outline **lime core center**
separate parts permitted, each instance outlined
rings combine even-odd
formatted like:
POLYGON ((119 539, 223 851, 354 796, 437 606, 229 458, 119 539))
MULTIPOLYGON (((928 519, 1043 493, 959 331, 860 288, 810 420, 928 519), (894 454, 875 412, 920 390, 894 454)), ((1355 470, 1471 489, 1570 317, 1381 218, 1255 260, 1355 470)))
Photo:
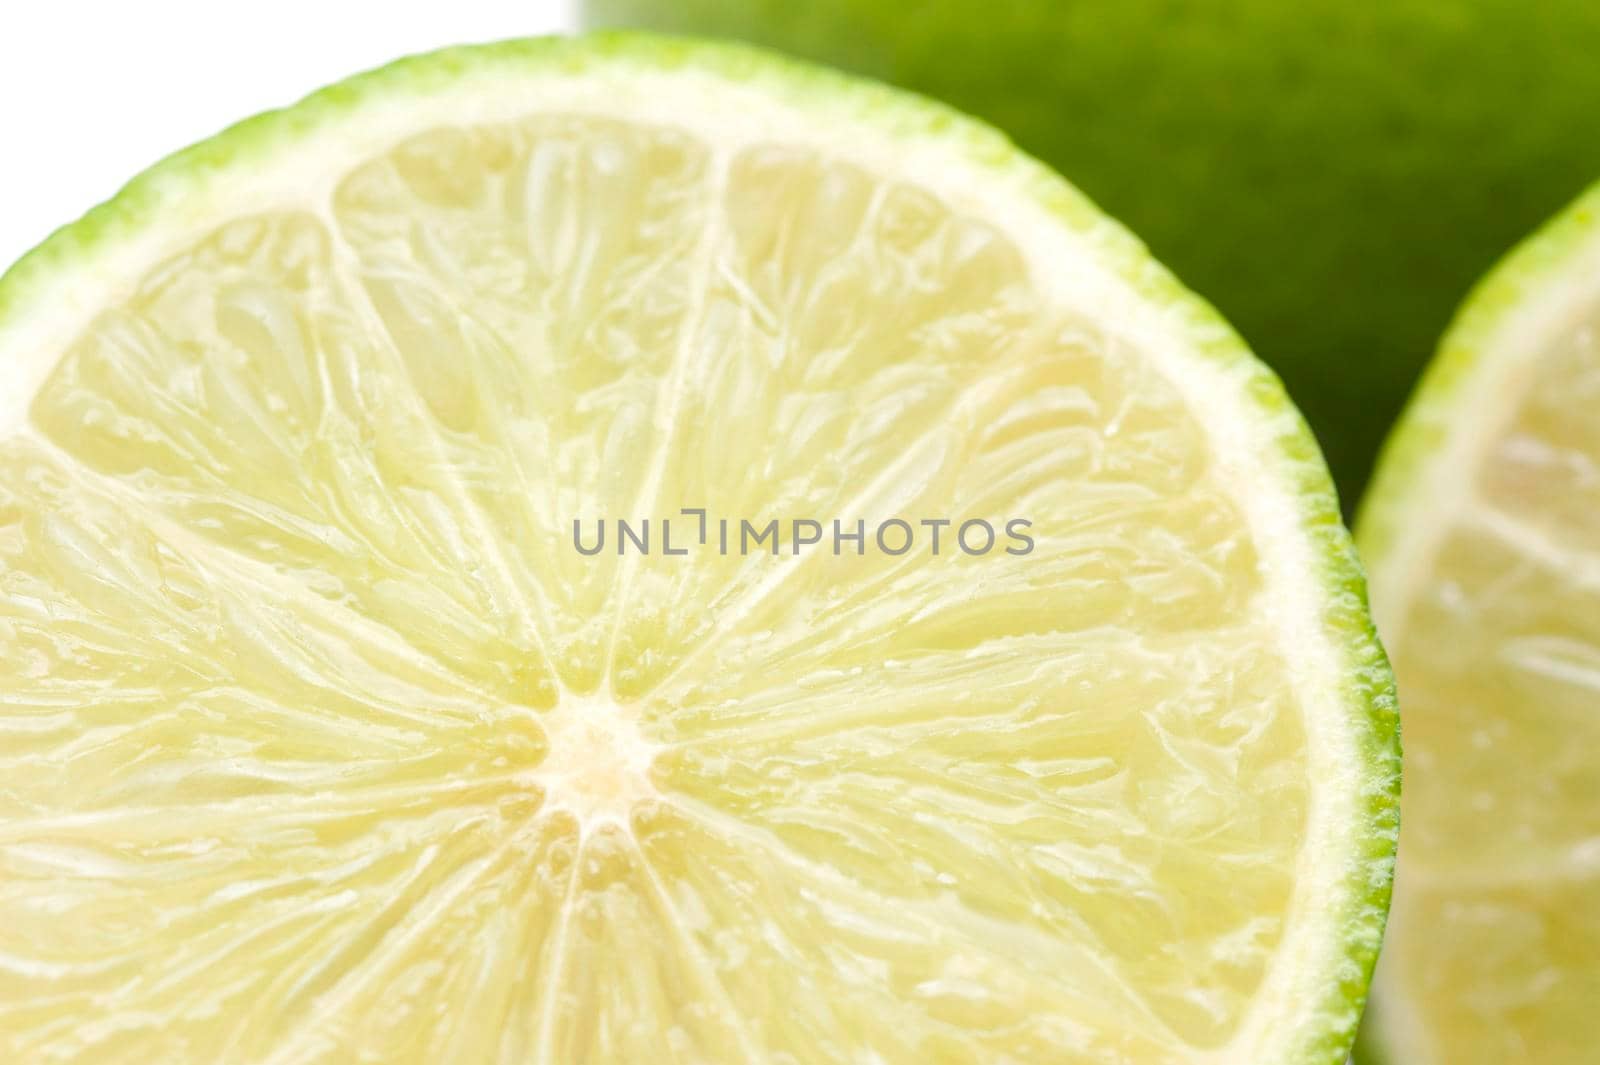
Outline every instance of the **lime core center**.
POLYGON ((638 803, 660 797, 648 773, 661 747, 648 741, 627 709, 606 698, 567 696, 555 709, 540 717, 548 738, 548 750, 534 777, 545 790, 547 810, 563 810, 572 814, 587 831, 608 823, 627 828, 630 813, 638 803))

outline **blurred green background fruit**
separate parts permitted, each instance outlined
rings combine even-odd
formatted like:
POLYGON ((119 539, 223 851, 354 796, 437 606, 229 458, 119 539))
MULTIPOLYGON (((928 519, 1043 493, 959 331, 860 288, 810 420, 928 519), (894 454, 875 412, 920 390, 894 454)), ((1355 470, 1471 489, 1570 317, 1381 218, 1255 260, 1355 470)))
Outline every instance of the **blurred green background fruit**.
POLYGON ((1002 127, 1027 150, 1049 162, 1140 236, 1184 281, 1214 302, 1285 380, 1322 442, 1348 508, 1355 501, 1383 436, 1466 289, 1501 253, 1600 174, 1600 4, 1590 0, 1192 0, 587 0, 587 22, 741 37, 875 76, 945 99, 1002 127))

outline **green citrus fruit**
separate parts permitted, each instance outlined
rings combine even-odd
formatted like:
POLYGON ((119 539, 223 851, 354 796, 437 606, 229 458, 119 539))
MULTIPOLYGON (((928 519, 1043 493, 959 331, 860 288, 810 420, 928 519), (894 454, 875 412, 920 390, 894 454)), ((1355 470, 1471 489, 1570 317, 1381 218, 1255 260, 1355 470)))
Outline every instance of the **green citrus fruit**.
POLYGON ((1351 1042, 1384 917, 1395 835, 1393 692, 1323 463, 1283 391, 1227 327, 1072 188, 982 126, 922 99, 741 48, 628 37, 508 43, 406 60, 237 127, 157 166, 0 279, 0 1059, 7 1062, 274 1063, 1229 1062, 1335 1065, 1351 1042), (655 525, 654 551, 577 551, 573 523, 674 519, 703 508, 711 534, 655 525), (715 523, 807 520, 880 530, 822 547, 786 530, 767 548, 719 550, 715 523), (1033 547, 988 550, 966 524, 1020 520, 1033 547), (924 522, 958 522, 932 552, 924 522))
POLYGON ((1478 287, 1460 314, 1384 455, 1362 513, 1360 540, 1372 572, 1374 605, 1404 694, 1407 767, 1402 853, 1390 934, 1380 967, 1379 997, 1364 1039, 1374 1060, 1409 1065, 1576 1065, 1595 1061, 1600 973, 1600 419, 1600 191, 1598 186, 1516 251, 1478 287))
POLYGON ((1316 432, 1347 504, 1358 499, 1373 457, 1461 293, 1501 251, 1574 196, 1600 168, 1600 139, 1588 136, 1600 88, 1600 4, 1572 0, 1531 5, 1520 0, 1129 0, 921 0, 585 0, 588 21, 738 36, 927 92, 995 123, 1137 232, 1167 265, 1217 304, 1282 378, 1316 432))

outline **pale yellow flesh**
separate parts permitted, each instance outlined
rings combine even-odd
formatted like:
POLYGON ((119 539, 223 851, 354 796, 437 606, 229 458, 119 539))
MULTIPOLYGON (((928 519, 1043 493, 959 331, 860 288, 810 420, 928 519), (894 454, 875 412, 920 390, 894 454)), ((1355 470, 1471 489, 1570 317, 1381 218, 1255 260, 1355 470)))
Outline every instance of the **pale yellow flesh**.
POLYGON ((1595 332, 1597 305, 1516 372, 1509 372, 1491 389, 1504 413, 1490 420, 1470 469, 1440 473, 1462 476, 1465 495, 1430 514, 1433 523, 1415 534, 1438 539, 1422 564, 1374 580, 1373 598, 1401 691, 1407 766, 1400 865, 1393 913, 1378 973, 1384 1032, 1397 1065, 1573 1065, 1595 1062, 1600 982, 1600 418, 1600 347, 1595 332))
POLYGON ((82 331, 0 450, 0 1058, 82 1062, 1228 1062, 1290 919, 1311 800, 1306 735, 1252 539, 1194 412, 1138 351, 1047 305, 1007 235, 925 190, 791 144, 708 145, 680 131, 549 114, 502 125, 430 131, 347 174, 328 213, 284 211, 237 219, 149 273, 137 294, 82 331), (755 557, 580 556, 570 542, 573 518, 669 516, 685 505, 733 518, 1030 518, 1034 554, 755 557))

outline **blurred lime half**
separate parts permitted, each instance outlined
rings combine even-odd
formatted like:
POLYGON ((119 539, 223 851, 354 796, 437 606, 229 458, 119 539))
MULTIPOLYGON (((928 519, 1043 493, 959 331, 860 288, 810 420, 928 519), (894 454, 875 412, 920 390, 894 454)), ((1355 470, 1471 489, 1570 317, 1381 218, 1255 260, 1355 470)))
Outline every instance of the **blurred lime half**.
POLYGON ((1574 1065, 1595 1061, 1600 971, 1600 418, 1600 189, 1595 189, 1513 253, 1469 298, 1385 454, 1363 511, 1359 537, 1372 571, 1374 604, 1403 691, 1407 756, 1403 838, 1394 912, 1367 1034, 1375 1059, 1410 1065, 1574 1065))

